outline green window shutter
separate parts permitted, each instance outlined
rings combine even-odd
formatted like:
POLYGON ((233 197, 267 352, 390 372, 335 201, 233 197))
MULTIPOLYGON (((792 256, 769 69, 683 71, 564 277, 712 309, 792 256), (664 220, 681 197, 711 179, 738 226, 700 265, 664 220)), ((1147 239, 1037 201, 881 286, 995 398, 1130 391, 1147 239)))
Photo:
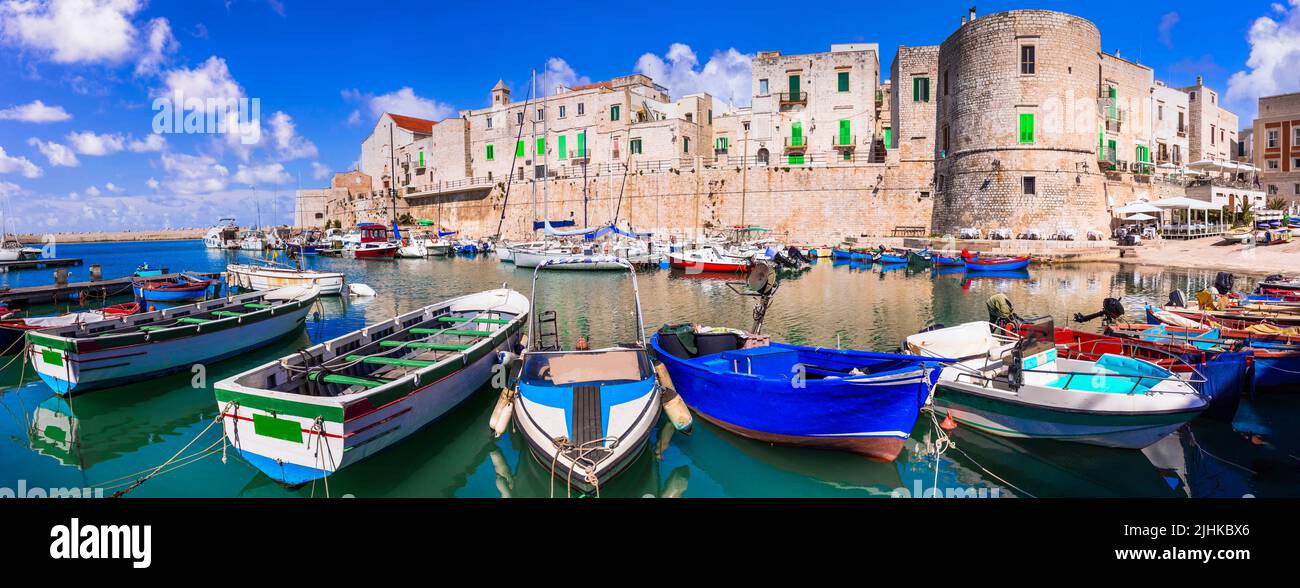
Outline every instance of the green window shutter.
POLYGON ((683 137, 683 153, 689 154, 690 153, 689 146, 689 137, 683 137))
POLYGON ((788 158, 788 165, 804 165, 804 155, 790 155, 788 158))
POLYGON ((922 102, 930 102, 930 78, 922 78, 922 102))
POLYGON ((516 157, 521 158, 525 157, 525 142, 519 139, 516 146, 516 157))
POLYGON ((546 154, 545 138, 544 137, 536 139, 536 149, 535 154, 540 157, 546 154))
POLYGON ((791 146, 796 147, 803 146, 802 125, 800 121, 793 121, 791 129, 791 146))
POLYGON ((611 121, 618 121, 620 118, 620 105, 612 105, 611 108, 611 121))
POLYGON ((586 156, 586 152, 585 131, 583 132, 579 132, 577 136, 577 148, 578 154, 580 158, 586 156))
POLYGON ((424 166, 425 168, 424 159, 424 153, 422 149, 420 152, 419 150, 419 167, 423 168, 424 166))
POLYGON ((729 147, 729 138, 727 137, 723 137, 722 139, 723 145, 722 145, 724 149, 728 149, 729 147))
POLYGON ((708 111, 708 122, 711 126, 713 123, 713 112, 710 108, 708 111))
POLYGON ((848 150, 844 150, 842 156, 843 160, 846 161, 852 161, 852 156, 853 156, 852 152, 848 150))
POLYGON ((1117 108, 1116 104, 1117 92, 1117 87, 1111 86, 1108 93, 1109 98, 1108 111, 1109 118, 1113 119, 1117 119, 1117 108))
POLYGON ((895 146, 892 142, 892 131, 890 127, 884 127, 883 129, 884 141, 886 148, 894 148, 895 146))
POLYGON ((1032 144, 1034 141, 1034 115, 1031 113, 1023 113, 1019 115, 1019 142, 1023 144, 1032 144))
POLYGON ((486 144, 486 161, 494 161, 494 144, 486 144))
POLYGON ((790 75, 788 79, 790 98, 793 100, 798 100, 801 89, 801 80, 799 75, 790 75))
POLYGON ((852 143, 851 134, 851 120, 841 120, 839 123, 839 145, 848 145, 852 143))
POLYGON ((561 135, 558 138, 559 160, 567 160, 567 135, 561 135))
POLYGON ((920 102, 920 78, 913 78, 913 102, 920 102))
POLYGON ((849 92, 849 72, 838 72, 837 79, 838 77, 838 92, 849 92))

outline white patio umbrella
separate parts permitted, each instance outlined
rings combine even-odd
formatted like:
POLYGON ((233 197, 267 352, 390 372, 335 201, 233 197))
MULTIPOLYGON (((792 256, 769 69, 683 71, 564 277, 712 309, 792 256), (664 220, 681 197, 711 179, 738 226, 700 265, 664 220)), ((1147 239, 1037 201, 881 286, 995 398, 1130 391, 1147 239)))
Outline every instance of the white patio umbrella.
POLYGON ((1119 214, 1152 213, 1157 213, 1162 212, 1161 208, 1146 202, 1135 202, 1130 204, 1114 209, 1114 213, 1119 214))
POLYGON ((1158 217, 1143 213, 1137 213, 1129 216, 1124 220, 1135 221, 1143 221, 1154 220, 1158 217))

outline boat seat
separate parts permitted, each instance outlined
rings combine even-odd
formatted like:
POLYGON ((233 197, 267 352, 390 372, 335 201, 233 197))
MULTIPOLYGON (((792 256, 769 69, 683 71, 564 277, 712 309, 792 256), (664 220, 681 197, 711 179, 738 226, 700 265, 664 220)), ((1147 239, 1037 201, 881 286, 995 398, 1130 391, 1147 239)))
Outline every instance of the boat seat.
POLYGON ((350 362, 360 361, 362 363, 376 365, 390 365, 394 366, 424 368, 437 363, 436 361, 408 359, 387 357, 347 355, 346 360, 350 362))
MULTIPOLYGON (((150 325, 140 326, 138 330, 145 332, 150 332, 164 329, 169 328, 164 326, 150 325)), ((113 334, 112 332, 107 334, 113 334)))
POLYGON ((242 306, 248 308, 259 309, 265 309, 270 308, 274 305, 259 303, 247 303, 242 306))
POLYGON ((497 324, 502 325, 511 323, 511 319, 479 318, 448 316, 437 317, 437 321, 444 322, 455 323, 472 322, 482 324, 497 324))
POLYGON ((219 310, 211 312, 212 315, 222 317, 237 317, 244 316, 245 313, 219 310))
POLYGON ((451 329, 434 329, 417 327, 409 330, 410 333, 424 335, 439 335, 441 334, 463 336, 488 337, 492 335, 493 331, 479 330, 451 329))
POLYGON ((363 378, 338 374, 329 374, 321 378, 322 372, 311 372, 308 376, 310 380, 317 380, 329 383, 348 386, 355 385, 371 388, 381 386, 388 382, 374 379, 363 378))
POLYGON ((177 319, 177 323, 188 324, 193 324, 197 325, 212 322, 212 319, 205 319, 190 317, 185 317, 177 319))
POLYGON ((392 341, 386 340, 380 342, 380 347, 396 347, 403 346, 415 349, 425 349, 447 351, 464 351, 469 349, 472 345, 462 344, 430 343, 426 342, 412 342, 392 341))

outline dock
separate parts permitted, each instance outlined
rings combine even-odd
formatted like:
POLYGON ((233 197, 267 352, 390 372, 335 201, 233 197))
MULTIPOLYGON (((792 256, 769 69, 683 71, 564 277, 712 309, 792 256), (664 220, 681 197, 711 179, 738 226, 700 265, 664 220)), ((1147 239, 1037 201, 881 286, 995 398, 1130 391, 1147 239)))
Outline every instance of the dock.
MULTIPOLYGON (((88 298, 105 299, 131 293, 131 281, 139 278, 131 276, 127 277, 81 282, 71 282, 64 285, 51 284, 47 285, 10 288, 0 288, 0 304, 14 308, 23 308, 40 304, 56 304, 62 302, 88 298)), ((220 274, 213 272, 185 272, 181 273, 171 273, 143 278, 149 280, 168 280, 187 275, 208 279, 219 279, 220 274)))
POLYGON ((38 269, 75 266, 83 265, 83 258, 38 258, 34 259, 13 261, 6 261, 0 262, 0 272, 11 270, 38 269))

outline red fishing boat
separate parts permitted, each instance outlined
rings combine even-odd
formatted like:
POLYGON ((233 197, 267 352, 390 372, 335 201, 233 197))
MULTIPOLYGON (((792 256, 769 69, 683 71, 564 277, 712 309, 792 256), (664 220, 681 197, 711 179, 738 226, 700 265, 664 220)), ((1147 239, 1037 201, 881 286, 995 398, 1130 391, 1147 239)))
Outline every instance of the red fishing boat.
POLYGON ((704 246, 694 250, 679 252, 667 253, 671 267, 704 272, 727 272, 731 273, 748 272, 752 267, 752 260, 723 253, 713 246, 704 246))
POLYGON ((347 249, 351 251, 353 257, 360 259, 395 259, 400 247, 389 240, 387 227, 376 223, 362 223, 357 226, 360 235, 359 241, 348 244, 347 249))

